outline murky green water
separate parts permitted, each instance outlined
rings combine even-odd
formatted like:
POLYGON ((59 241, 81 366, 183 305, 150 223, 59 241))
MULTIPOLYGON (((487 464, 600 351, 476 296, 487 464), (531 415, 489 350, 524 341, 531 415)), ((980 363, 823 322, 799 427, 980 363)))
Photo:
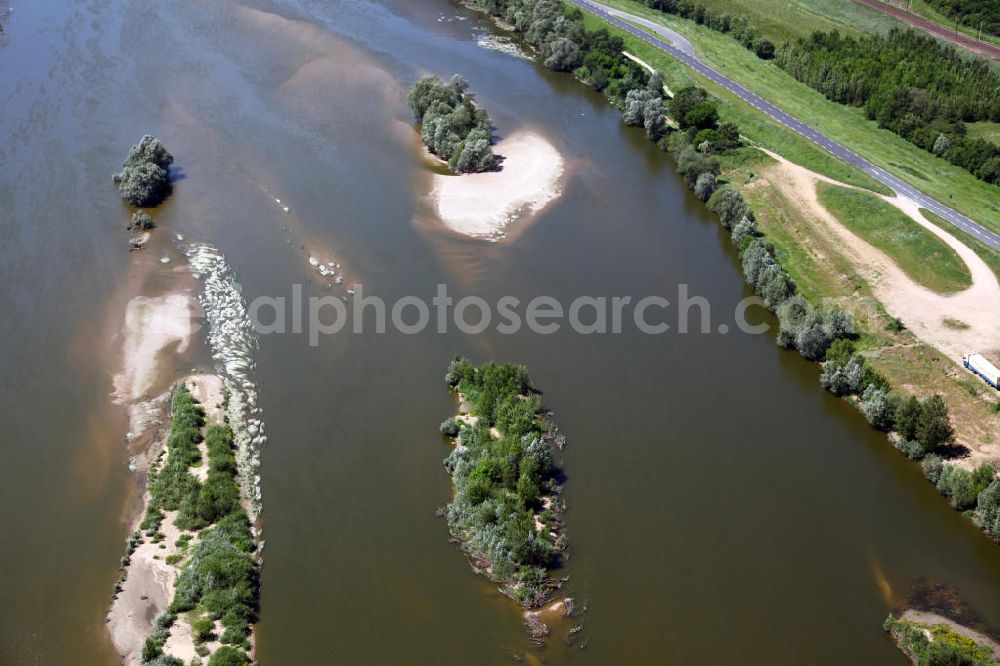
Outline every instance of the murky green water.
MULTIPOLYGON (((174 233, 215 243, 238 269, 246 296, 283 295, 312 276, 304 260, 314 248, 327 248, 371 294, 432 296, 441 282, 455 295, 554 297, 674 294, 680 282, 727 314, 746 293, 729 242, 674 176, 671 165, 598 96, 565 77, 476 45, 488 24, 446 0, 237 3, 184 0, 172 3, 41 0, 17 7, 0 51, 0 204, 1 410, 0 521, 0 664, 115 663, 102 626, 136 488, 126 468, 124 415, 108 401, 127 286, 151 271, 151 289, 170 280, 174 233), (402 96, 419 74, 466 75, 503 134, 527 125, 551 138, 570 168, 564 197, 512 244, 494 245, 453 238, 419 219, 430 175, 416 150, 402 96), (109 180, 127 146, 147 130, 164 138, 183 172, 144 265, 125 252, 124 211, 109 180)), ((814 367, 775 346, 769 335, 640 335, 628 328, 622 335, 355 335, 328 336, 313 348, 304 334, 263 336, 257 373, 270 439, 263 461, 266 545, 258 655, 267 664, 416 664, 505 663, 528 650, 549 663, 903 664, 879 626, 889 609, 923 581, 952 585, 986 625, 1000 627, 1000 551, 949 508, 928 483, 850 408, 820 390, 814 367), (434 513, 450 496, 437 424, 454 409, 441 380, 453 353, 527 363, 566 435, 570 591, 586 609, 584 638, 567 648, 557 635, 541 653, 528 646, 517 609, 470 571, 434 513)), ((197 363, 205 352, 196 350, 180 363, 197 363)), ((314 280, 305 295, 322 294, 314 280)))

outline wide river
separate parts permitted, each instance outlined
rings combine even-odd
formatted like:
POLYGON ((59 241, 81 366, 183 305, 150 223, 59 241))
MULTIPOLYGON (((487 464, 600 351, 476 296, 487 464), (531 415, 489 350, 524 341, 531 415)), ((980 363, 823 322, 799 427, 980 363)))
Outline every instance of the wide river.
MULTIPOLYGON (((127 466, 124 413, 110 399, 128 288, 141 278, 153 289, 182 263, 173 235, 213 242, 237 268, 245 297, 325 294, 305 259, 314 251, 343 263, 349 280, 390 301, 408 294, 429 299, 440 282, 455 296, 531 298, 662 294, 674 301, 679 283, 711 301, 713 315, 727 320, 746 291, 727 237, 676 177, 670 162, 598 95, 568 77, 478 44, 497 33, 483 17, 446 0, 261 0, 244 4, 214 0, 33 0, 17 5, 0 48, 0 328, 6 349, 0 356, 0 664, 110 664, 116 661, 103 624, 137 490, 127 466), (424 213, 432 173, 421 155, 403 97, 419 75, 466 76, 502 134, 528 127, 547 137, 566 158, 565 195, 513 242, 493 244, 448 235, 424 213), (126 252, 125 211, 110 180, 127 148, 146 131, 161 136, 175 155, 181 179, 158 217, 160 228, 142 257, 126 252)), ((627 325, 620 335, 460 333, 328 335, 312 347, 306 334, 262 335, 257 374, 270 439, 263 457, 265 551, 258 656, 264 664, 502 664, 526 653, 552 664, 905 664, 880 627, 885 615, 928 586, 958 595, 985 627, 1000 628, 1000 550, 958 514, 853 409, 820 389, 815 367, 774 344, 772 334, 641 334, 627 325), (455 408, 443 384, 444 367, 454 353, 528 364, 566 436, 570 592, 585 610, 581 638, 568 647, 558 633, 541 652, 528 643, 518 610, 469 568, 434 512, 450 498, 437 424, 455 408)), ((178 365, 206 364, 200 338, 178 365)))

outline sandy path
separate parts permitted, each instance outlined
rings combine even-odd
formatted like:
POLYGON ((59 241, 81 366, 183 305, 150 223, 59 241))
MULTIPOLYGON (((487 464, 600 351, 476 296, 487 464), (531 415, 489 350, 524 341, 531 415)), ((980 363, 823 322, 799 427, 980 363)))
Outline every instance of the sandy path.
MULTIPOLYGON (((657 73, 657 70, 651 65, 645 61, 627 51, 622 51, 622 55, 638 64, 652 74, 657 73)), ((664 82, 663 87, 664 94, 668 97, 672 99, 674 95, 673 91, 664 82)))
MULTIPOLYGON (((184 381, 194 397, 206 410, 206 425, 223 425, 223 381, 216 375, 202 374, 188 376, 184 381)), ((207 479, 209 468, 209 461, 206 441, 202 441, 198 446, 201 456, 201 465, 190 467, 189 472, 203 484, 207 479)))
POLYGON ((837 220, 819 201, 817 187, 820 181, 844 187, 848 186, 810 171, 769 151, 763 150, 779 162, 764 172, 763 177, 776 186, 807 215, 822 225, 821 232, 833 239, 840 250, 870 282, 877 297, 892 315, 900 317, 917 337, 938 349, 960 364, 964 352, 977 351, 993 358, 1000 356, 1000 287, 995 274, 977 254, 949 233, 926 220, 915 203, 905 198, 882 196, 884 200, 895 206, 954 249, 970 271, 973 283, 968 289, 951 295, 938 294, 914 282, 885 253, 866 242, 837 220), (957 320, 968 325, 968 329, 958 330, 946 326, 945 319, 957 320))
POLYGON ((458 175, 435 175, 430 196, 440 219, 451 229, 462 234, 475 237, 499 237, 508 225, 526 215, 536 214, 560 195, 559 182, 564 170, 563 158, 553 145, 540 135, 529 131, 519 131, 500 141, 494 151, 505 157, 500 171, 458 175))

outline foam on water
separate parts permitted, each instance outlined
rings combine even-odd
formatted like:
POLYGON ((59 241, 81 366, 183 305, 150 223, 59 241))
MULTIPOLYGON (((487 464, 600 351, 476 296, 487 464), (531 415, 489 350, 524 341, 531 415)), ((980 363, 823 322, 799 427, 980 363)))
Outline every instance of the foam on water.
POLYGON ((258 403, 258 392, 254 377, 254 353, 259 343, 233 271, 222 253, 208 243, 194 243, 184 250, 193 274, 202 281, 203 288, 199 301, 209 327, 208 338, 217 371, 223 381, 227 398, 226 412, 234 437, 238 469, 243 481, 242 488, 249 505, 250 518, 253 522, 262 510, 259 469, 261 449, 267 440, 258 403))

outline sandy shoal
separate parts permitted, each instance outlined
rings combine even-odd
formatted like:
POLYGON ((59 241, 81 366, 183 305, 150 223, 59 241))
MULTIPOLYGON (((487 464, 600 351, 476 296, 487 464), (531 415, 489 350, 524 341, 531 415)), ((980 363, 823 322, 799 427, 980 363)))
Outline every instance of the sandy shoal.
POLYGON ((192 330, 192 304, 189 296, 181 291, 158 297, 135 297, 128 304, 125 318, 122 371, 114 378, 115 396, 122 402, 137 400, 145 395, 156 379, 161 352, 171 345, 176 345, 178 354, 187 350, 192 330))
POLYGON ((438 217, 451 229, 467 236, 486 237, 501 235, 507 225, 523 216, 537 213, 560 195, 559 181, 564 171, 564 160, 556 148, 541 135, 529 131, 519 131, 500 141, 494 151, 505 158, 500 171, 458 175, 435 175, 431 195, 438 217))

